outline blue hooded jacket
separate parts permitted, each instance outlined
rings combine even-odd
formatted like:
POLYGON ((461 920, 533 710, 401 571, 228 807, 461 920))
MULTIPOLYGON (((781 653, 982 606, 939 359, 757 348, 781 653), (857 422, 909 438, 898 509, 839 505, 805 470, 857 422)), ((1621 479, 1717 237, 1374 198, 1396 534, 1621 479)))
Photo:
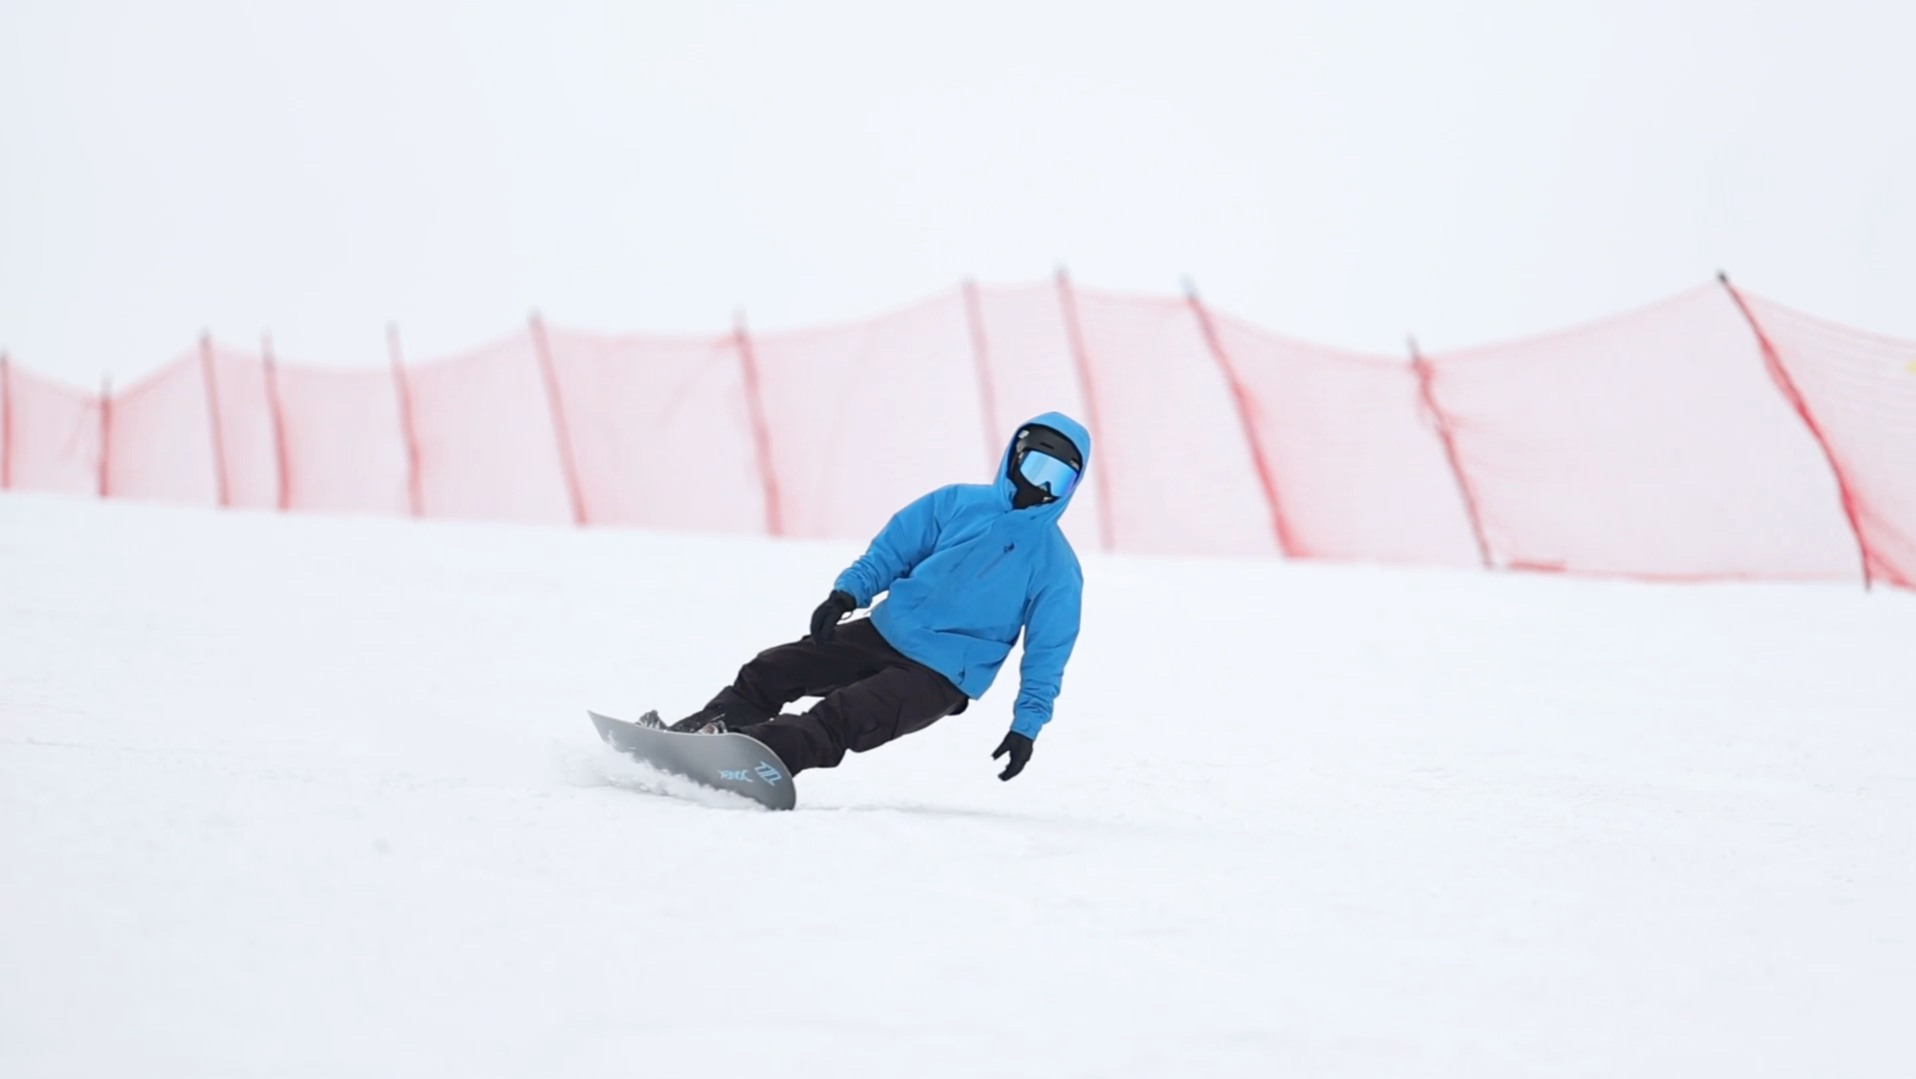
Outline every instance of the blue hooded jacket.
MULTIPOLYGON (((862 556, 840 575, 834 585, 865 607, 882 591, 890 595, 870 613, 873 626, 898 652, 944 675, 969 698, 977 699, 989 688, 1022 630, 1025 642, 1012 730, 1033 739, 1047 722, 1079 630, 1082 583, 1081 566, 1057 523, 1083 478, 1062 499, 1014 511, 1014 485, 1008 474, 1012 446, 1008 444, 993 484, 947 486, 917 499, 893 516, 862 556)), ((1073 419, 1052 411, 1027 422, 1053 428, 1076 444, 1088 471, 1092 449, 1088 432, 1073 419)))

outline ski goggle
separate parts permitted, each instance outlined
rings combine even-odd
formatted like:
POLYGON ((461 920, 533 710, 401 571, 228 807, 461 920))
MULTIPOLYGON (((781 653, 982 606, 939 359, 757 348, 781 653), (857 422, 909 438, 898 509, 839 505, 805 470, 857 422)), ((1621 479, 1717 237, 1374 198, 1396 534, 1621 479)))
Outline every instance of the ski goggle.
POLYGON ((1033 449, 1025 452, 1018 465, 1019 473, 1035 487, 1045 489, 1054 498, 1063 498, 1070 492, 1078 478, 1078 471, 1068 463, 1041 451, 1033 449))

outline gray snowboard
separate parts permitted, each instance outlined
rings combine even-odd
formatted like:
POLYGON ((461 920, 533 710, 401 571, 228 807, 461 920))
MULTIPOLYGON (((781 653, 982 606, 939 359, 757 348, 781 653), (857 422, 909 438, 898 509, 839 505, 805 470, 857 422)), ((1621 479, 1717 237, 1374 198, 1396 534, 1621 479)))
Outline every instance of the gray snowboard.
POLYGON ((644 727, 588 711, 602 739, 616 749, 662 771, 690 779, 705 786, 740 794, 775 810, 792 810, 796 801, 794 782, 777 756, 759 741, 740 733, 710 734, 677 733, 644 727))

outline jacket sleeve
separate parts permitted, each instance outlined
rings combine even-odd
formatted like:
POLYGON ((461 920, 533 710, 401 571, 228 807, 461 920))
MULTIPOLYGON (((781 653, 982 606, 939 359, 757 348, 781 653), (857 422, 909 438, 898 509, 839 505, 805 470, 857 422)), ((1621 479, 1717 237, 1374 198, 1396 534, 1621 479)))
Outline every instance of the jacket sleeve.
POLYGON ((1026 622, 1020 691, 1014 706, 1013 731, 1034 739, 1052 716, 1053 704, 1060 691, 1064 669, 1072 653, 1079 631, 1083 579, 1074 564, 1066 574, 1042 587, 1033 600, 1026 622))
POLYGON ((877 595, 888 590, 892 583, 908 573, 934 550, 940 532, 939 501, 944 488, 915 500, 896 513, 874 539, 864 554, 837 577, 833 588, 852 594, 860 608, 869 606, 877 595))

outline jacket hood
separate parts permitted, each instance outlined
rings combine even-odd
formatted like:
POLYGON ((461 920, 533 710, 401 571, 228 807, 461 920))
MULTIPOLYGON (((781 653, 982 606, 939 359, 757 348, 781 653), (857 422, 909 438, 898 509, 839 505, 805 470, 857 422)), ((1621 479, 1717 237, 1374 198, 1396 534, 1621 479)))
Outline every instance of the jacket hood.
MULTIPOLYGON (((1074 419, 1060 412, 1048 412, 1032 418, 1019 425, 1017 430, 1034 424, 1050 427, 1066 437, 1077 447, 1083 459, 1083 470, 1069 492, 1063 498, 1018 512, 1054 520, 1062 513, 1085 483, 1092 459, 1092 446, 1089 431, 1074 419)), ((1016 442, 1015 429, 1013 437, 1009 439, 997 469, 994 485, 1009 506, 1015 494, 1016 488, 1009 476, 1011 454, 1016 442)))

